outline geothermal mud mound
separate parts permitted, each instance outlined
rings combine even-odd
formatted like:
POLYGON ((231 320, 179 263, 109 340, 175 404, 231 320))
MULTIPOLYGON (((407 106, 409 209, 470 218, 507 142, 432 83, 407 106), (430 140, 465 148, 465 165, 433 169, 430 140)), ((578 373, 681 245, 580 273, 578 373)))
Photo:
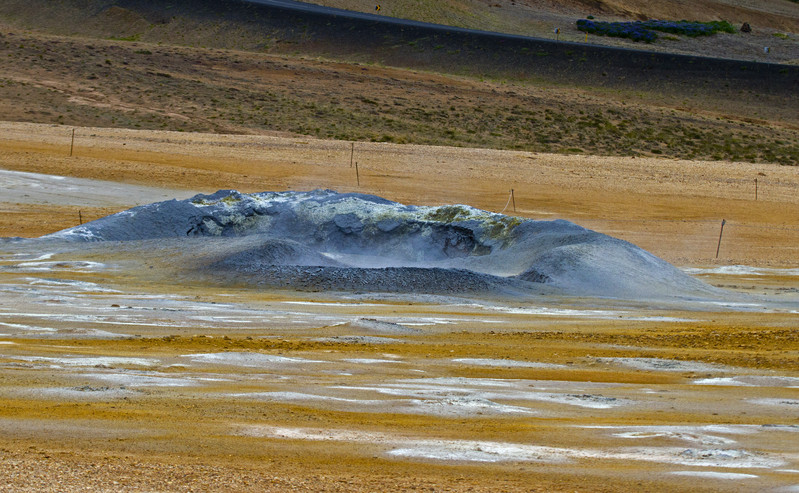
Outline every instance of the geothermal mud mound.
POLYGON ((141 206, 44 237, 72 242, 132 242, 150 240, 146 243, 196 250, 191 269, 213 277, 248 284, 310 290, 427 293, 557 294, 639 299, 692 297, 712 293, 713 289, 636 246, 562 220, 536 221, 496 214, 461 205, 435 207, 407 206, 373 196, 320 191, 306 192, 268 192, 253 194, 226 191, 141 206))

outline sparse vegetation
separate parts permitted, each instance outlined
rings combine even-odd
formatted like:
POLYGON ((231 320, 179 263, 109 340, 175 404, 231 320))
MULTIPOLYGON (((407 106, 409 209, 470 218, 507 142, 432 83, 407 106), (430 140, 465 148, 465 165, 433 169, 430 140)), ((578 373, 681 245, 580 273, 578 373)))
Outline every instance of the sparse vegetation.
POLYGON ((657 20, 626 22, 603 22, 586 19, 579 19, 576 24, 579 30, 588 33, 603 36, 626 38, 636 41, 653 42, 658 39, 657 31, 693 37, 713 35, 719 32, 736 33, 735 29, 728 21, 712 21, 708 22, 688 21, 673 21, 657 20))
POLYGON ((130 36, 116 37, 113 36, 108 39, 110 39, 120 41, 128 41, 132 42, 139 41, 141 37, 141 35, 139 34, 135 34, 130 36))
MULTIPOLYGON (((659 155, 678 158, 739 160, 799 165, 799 144, 791 102, 767 92, 743 94, 723 80, 697 80, 686 94, 683 87, 663 85, 614 84, 628 76, 608 68, 601 71, 604 87, 596 88, 596 77, 573 80, 567 88, 554 82, 487 73, 470 67, 471 46, 447 44, 446 38, 419 37, 412 50, 406 42, 398 46, 405 56, 426 58, 433 52, 452 58, 453 68, 461 77, 418 74, 376 65, 364 54, 360 65, 334 64, 288 55, 211 50, 126 41, 59 38, 44 40, 30 34, 14 33, 0 39, 0 68, 16 79, 0 80, 0 109, 7 119, 77 125, 236 133, 286 132, 330 139, 459 146, 547 152, 610 155, 659 155), (21 81, 41 80, 46 73, 55 85, 30 84, 21 81)), ((570 46, 566 51, 519 48, 504 56, 519 57, 544 67, 565 57, 576 66, 596 64, 595 56, 570 46)), ((499 67, 518 60, 496 58, 499 67)), ((786 68, 780 76, 791 75, 786 68)))

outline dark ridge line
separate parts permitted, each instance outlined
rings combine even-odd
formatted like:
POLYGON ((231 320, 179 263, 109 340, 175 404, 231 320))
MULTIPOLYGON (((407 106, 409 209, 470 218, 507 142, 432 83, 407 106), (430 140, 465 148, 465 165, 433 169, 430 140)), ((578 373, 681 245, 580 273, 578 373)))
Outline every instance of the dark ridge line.
POLYGON ((658 91, 672 86, 721 94, 724 98, 735 97, 734 90, 748 90, 799 100, 799 66, 656 52, 552 40, 445 26, 360 13, 283 0, 172 0, 168 6, 157 0, 114 0, 105 3, 100 10, 116 5, 137 11, 152 22, 169 23, 172 17, 179 15, 215 22, 222 19, 255 28, 275 37, 279 51, 333 56, 356 57, 377 53, 369 61, 391 66, 458 74, 469 70, 491 76, 529 79, 542 78, 561 83, 589 84, 594 87, 644 87, 658 91))
POLYGON ((427 29, 437 32, 448 32, 466 34, 483 37, 491 37, 508 40, 522 40, 558 46, 565 46, 585 48, 590 47, 604 51, 645 54, 653 54, 666 57, 674 57, 697 61, 727 61, 750 64, 756 67, 777 65, 783 68, 793 68, 797 66, 786 64, 754 61, 732 58, 708 57, 675 53, 667 53, 633 48, 609 46, 569 41, 562 41, 545 38, 493 31, 479 30, 413 20, 352 11, 291 0, 233 0, 243 3, 267 6, 297 12, 302 12, 361 20, 381 24, 392 24, 427 29))

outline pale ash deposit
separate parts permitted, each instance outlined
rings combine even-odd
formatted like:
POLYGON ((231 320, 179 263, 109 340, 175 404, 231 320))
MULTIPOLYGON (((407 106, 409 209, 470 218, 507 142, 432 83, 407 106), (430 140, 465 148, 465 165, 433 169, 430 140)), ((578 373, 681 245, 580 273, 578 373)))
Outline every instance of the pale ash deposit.
POLYGON ((244 283, 256 286, 308 290, 451 294, 460 293, 523 296, 535 294, 594 296, 630 299, 678 299, 719 296, 718 291, 632 244, 583 228, 565 220, 535 221, 488 212, 459 204, 434 207, 403 205, 374 196, 321 190, 306 192, 269 192, 250 194, 225 190, 209 195, 198 195, 188 200, 171 200, 133 208, 86 224, 49 235, 42 239, 72 242, 138 242, 150 249, 162 247, 191 253, 191 261, 185 261, 185 269, 226 282, 244 283))

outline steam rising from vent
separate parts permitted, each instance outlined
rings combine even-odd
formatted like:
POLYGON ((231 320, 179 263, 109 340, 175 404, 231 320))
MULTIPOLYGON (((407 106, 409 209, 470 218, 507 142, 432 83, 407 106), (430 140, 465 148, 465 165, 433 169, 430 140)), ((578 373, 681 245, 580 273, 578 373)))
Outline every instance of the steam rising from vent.
POLYGON ((132 242, 150 240, 196 250, 198 262, 192 268, 215 277, 258 286, 311 290, 390 292, 509 294, 527 296, 545 293, 569 295, 660 299, 713 294, 713 289, 636 246, 581 227, 567 221, 535 221, 488 212, 463 205, 433 207, 407 206, 370 195, 337 193, 333 191, 241 193, 225 190, 180 201, 174 200, 142 206, 44 237, 51 240, 132 242))

